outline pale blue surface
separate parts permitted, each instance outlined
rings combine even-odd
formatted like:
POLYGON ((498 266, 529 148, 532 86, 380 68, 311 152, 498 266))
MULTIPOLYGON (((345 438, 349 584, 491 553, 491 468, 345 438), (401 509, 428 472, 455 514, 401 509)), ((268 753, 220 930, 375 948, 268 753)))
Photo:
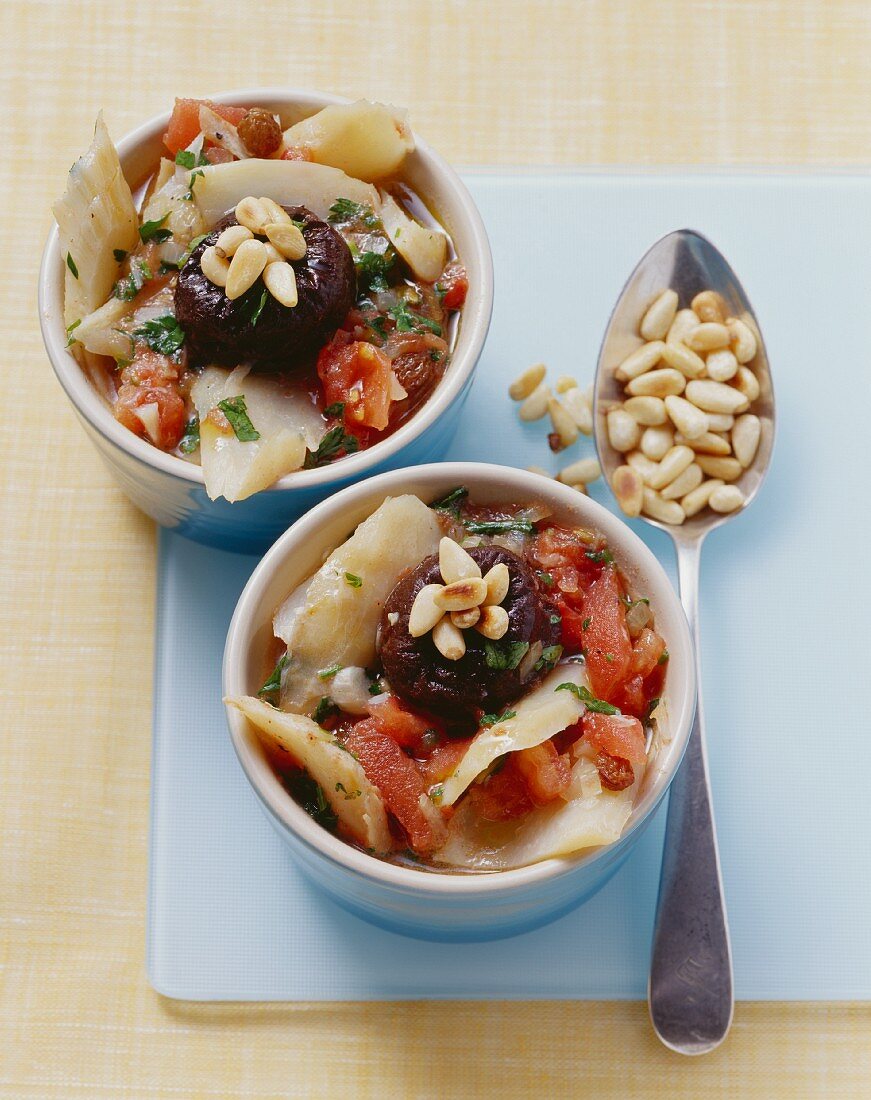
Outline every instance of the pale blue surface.
MULTIPOLYGON (((742 277, 764 330, 778 399, 778 437, 770 476, 752 509, 713 535, 704 554, 702 595, 704 692, 712 776, 733 944, 738 999, 865 999, 871 997, 869 838, 871 834, 871 721, 867 718, 868 592, 867 438, 871 379, 867 317, 871 269, 871 180, 847 177, 578 177, 469 178, 491 236, 497 275, 493 327, 450 457, 559 467, 545 446, 543 424, 521 425, 505 398, 506 383, 528 363, 544 359, 553 371, 591 380, 601 334, 623 281, 642 252, 663 232, 688 225, 713 238, 742 277)), ((585 906, 543 930, 494 944, 431 945, 382 932, 346 914, 305 883, 258 806, 233 754, 220 701, 220 662, 226 626, 255 560, 209 550, 164 532, 161 547, 156 678, 148 970, 154 987, 170 996, 195 999, 643 998, 662 838, 662 812, 614 879, 585 906)), ((674 574, 668 536, 636 523, 636 528, 674 574)), ((591 452, 583 440, 570 457, 591 452)))

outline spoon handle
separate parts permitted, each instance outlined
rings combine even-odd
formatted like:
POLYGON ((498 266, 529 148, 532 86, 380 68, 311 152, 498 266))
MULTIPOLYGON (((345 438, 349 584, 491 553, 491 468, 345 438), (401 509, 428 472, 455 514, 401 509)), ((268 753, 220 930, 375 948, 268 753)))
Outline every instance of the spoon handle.
MULTIPOLYGON (((733 1012, 732 963, 705 749, 703 708, 700 689, 696 715, 682 765, 671 786, 653 943, 648 995, 651 1019, 657 1035, 667 1047, 684 1054, 701 1054, 716 1048, 728 1034, 733 1012)), ((698 592, 701 542, 677 543, 680 593, 695 644, 698 679, 701 686, 698 592)))

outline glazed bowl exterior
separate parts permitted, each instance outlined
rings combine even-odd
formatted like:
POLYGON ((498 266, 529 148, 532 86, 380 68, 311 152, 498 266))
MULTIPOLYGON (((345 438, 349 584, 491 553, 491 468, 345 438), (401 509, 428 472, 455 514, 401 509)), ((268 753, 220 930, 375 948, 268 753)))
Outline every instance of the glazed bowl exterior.
POLYGON ((696 702, 695 666, 691 640, 682 607, 663 569, 645 544, 620 519, 582 494, 549 478, 517 469, 469 462, 436 464, 385 473, 352 486, 314 508, 287 531, 262 559, 241 595, 230 626, 224 655, 223 688, 225 696, 254 694, 261 684, 264 656, 272 639, 272 615, 290 591, 320 567, 324 556, 388 497, 410 492, 431 501, 458 485, 465 485, 476 502, 542 502, 551 506, 557 519, 570 525, 592 527, 604 534, 633 590, 647 595, 671 655, 663 699, 667 715, 661 748, 645 773, 633 813, 620 839, 613 845, 508 871, 485 873, 433 873, 387 863, 350 846, 318 825, 286 792, 268 762, 254 730, 234 708, 227 708, 230 733, 238 759, 265 813, 308 879, 344 908, 375 925, 416 938, 450 941, 488 940, 526 932, 557 918, 590 897, 609 879, 632 850, 674 777, 687 743, 696 702))
MULTIPOLYGON (((88 436, 127 496, 158 523, 198 542, 239 552, 260 552, 314 504, 341 488, 377 472, 441 458, 452 440, 489 327, 493 298, 492 259, 484 225, 471 197, 452 167, 418 138, 415 150, 407 159, 404 177, 426 200, 451 237, 469 276, 469 294, 460 319, 455 348, 443 379, 421 409, 395 432, 369 449, 319 469, 290 473, 268 489, 235 503, 207 498, 200 466, 157 449, 118 423, 68 348, 63 311, 64 264, 56 225, 51 229, 43 255, 39 281, 39 313, 45 347, 54 370, 88 436)), ((280 115, 285 126, 332 103, 347 102, 339 97, 284 89, 257 89, 224 93, 208 97, 216 101, 266 107, 280 115)), ((168 112, 152 119, 117 143, 124 174, 135 189, 147 179, 157 164, 169 116, 168 112)))

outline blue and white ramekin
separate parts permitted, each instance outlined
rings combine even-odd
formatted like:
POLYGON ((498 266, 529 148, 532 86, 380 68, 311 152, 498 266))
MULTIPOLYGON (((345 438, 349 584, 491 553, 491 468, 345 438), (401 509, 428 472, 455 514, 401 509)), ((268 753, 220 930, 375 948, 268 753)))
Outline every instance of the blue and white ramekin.
MULTIPOLYGON (((493 299, 493 265, 485 227, 471 196, 453 169, 418 137, 403 172, 410 185, 424 196, 453 240, 470 282, 451 361, 438 387, 417 413, 389 437, 368 449, 320 469, 296 471, 280 479, 273 487, 235 503, 207 498, 200 466, 158 450, 118 423, 68 348, 63 311, 64 264, 56 226, 50 232, 43 256, 39 281, 39 311, 44 342, 55 372, 93 444, 127 496, 158 523, 199 542, 233 551, 261 552, 298 517, 339 488, 381 471, 439 459, 450 445, 489 328, 493 299)), ((214 101, 264 107, 279 114, 287 124, 330 104, 346 101, 336 96, 274 88, 222 93, 211 97, 214 101)), ((164 112, 126 136, 117 144, 125 175, 135 190, 156 169, 169 116, 164 112)))

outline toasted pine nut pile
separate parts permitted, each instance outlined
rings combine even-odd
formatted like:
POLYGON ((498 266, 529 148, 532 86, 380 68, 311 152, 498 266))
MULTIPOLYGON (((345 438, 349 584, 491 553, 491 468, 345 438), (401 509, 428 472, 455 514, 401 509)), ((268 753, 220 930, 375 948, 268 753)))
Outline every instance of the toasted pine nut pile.
POLYGON ((750 409, 760 394, 760 383, 751 366, 757 352, 757 337, 745 321, 728 315, 722 298, 710 289, 695 296, 689 308, 679 309, 678 293, 668 288, 655 299, 640 320, 639 333, 646 342, 616 367, 615 376, 623 385, 625 400, 610 407, 605 417, 610 446, 625 456, 625 463, 613 471, 612 488, 624 513, 634 517, 642 513, 664 523, 680 525, 706 507, 721 514, 740 510, 746 498, 735 483, 755 459, 761 435, 761 421, 750 409))

